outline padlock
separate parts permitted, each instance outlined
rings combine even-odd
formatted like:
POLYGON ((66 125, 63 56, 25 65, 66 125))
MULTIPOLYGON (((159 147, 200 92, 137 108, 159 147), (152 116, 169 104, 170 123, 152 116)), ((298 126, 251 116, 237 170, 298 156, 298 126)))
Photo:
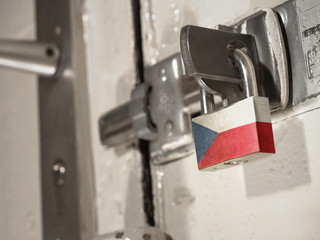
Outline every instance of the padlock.
POLYGON ((273 135, 269 102, 268 98, 258 96, 257 84, 254 66, 248 54, 245 49, 231 46, 228 50, 229 56, 240 73, 246 98, 215 112, 208 113, 192 119, 192 123, 196 152, 198 166, 199 170, 212 170, 224 168, 245 163, 251 160, 260 158, 266 154, 275 153, 275 149, 273 135))
POLYGON ((219 111, 199 116, 193 119, 192 123, 198 166, 199 170, 205 169, 206 170, 223 168, 228 166, 241 164, 253 159, 261 157, 266 153, 275 153, 272 127, 269 108, 269 100, 265 97, 251 96, 219 111))

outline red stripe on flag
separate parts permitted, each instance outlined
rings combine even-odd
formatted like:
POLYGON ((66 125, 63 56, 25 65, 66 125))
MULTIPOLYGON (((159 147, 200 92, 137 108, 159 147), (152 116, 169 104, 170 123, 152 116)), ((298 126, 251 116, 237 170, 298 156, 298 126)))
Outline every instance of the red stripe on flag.
POLYGON ((255 122, 250 124, 245 125, 225 131, 226 132, 219 133, 199 163, 198 168, 200 169, 229 160, 249 154, 257 152, 271 153, 275 153, 274 141, 273 137, 272 124, 264 122, 255 122))

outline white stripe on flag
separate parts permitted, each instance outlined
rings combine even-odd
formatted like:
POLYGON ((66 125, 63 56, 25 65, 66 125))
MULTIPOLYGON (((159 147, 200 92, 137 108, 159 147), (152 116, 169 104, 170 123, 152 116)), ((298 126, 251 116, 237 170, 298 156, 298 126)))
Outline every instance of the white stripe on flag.
POLYGON ((248 124, 256 122, 265 122, 270 123, 271 121, 268 98, 264 97, 250 97, 235 103, 228 107, 219 111, 200 116, 193 119, 194 122, 199 124, 210 129, 219 133, 231 129, 248 124))

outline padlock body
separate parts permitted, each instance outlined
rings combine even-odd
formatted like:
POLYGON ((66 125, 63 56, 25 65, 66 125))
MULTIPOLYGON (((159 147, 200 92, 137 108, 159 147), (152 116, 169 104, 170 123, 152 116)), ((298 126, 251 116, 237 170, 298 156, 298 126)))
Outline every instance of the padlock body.
POLYGON ((240 101, 219 111, 199 116, 192 120, 192 124, 198 165, 199 170, 214 170, 228 167, 263 157, 263 155, 275 153, 275 149, 268 98, 254 96, 240 101))

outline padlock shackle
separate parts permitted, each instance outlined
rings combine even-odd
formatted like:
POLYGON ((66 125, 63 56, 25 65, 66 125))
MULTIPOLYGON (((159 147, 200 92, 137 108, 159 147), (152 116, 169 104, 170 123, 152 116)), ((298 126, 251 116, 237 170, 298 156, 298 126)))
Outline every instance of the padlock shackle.
POLYGON ((208 92, 203 88, 200 88, 200 96, 201 110, 201 114, 206 114, 212 112, 214 109, 214 95, 208 92))
POLYGON ((232 48, 228 48, 229 57, 231 57, 235 64, 235 67, 237 67, 240 73, 240 76, 243 82, 243 89, 247 98, 253 96, 258 96, 258 92, 256 75, 253 63, 249 55, 241 48, 236 48, 230 47, 232 48))
MULTIPOLYGON (((253 63, 245 46, 238 44, 232 44, 227 48, 228 56, 233 65, 239 70, 241 79, 243 84, 243 90, 247 99, 252 96, 258 96, 258 92, 256 75, 255 70, 253 63)), ((201 110, 201 114, 206 114, 214 110, 214 99, 213 95, 209 92, 200 84, 201 88, 200 90, 201 110)))

